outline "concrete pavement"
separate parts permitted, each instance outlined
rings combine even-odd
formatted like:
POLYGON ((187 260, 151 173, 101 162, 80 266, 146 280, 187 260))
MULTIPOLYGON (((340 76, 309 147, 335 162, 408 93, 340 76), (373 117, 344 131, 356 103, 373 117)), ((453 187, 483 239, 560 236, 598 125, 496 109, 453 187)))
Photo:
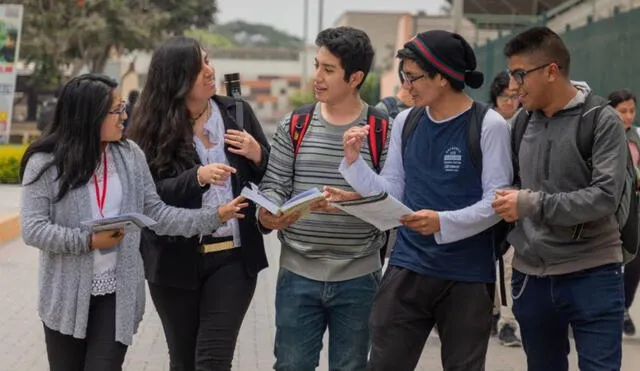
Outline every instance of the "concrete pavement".
MULTIPOLYGON (((37 249, 25 246, 19 239, 0 247, 0 341, 0 371, 47 371, 47 366, 42 327, 37 315, 37 249)), ((255 296, 242 327, 232 368, 241 371, 271 370, 274 361, 272 353, 275 332, 274 317, 274 303, 279 247, 274 234, 267 236, 268 256, 271 266, 260 274, 255 296)), ((127 355, 124 371, 168 371, 168 356, 162 328, 150 299, 148 297, 146 314, 134 342, 127 355)), ((504 348, 492 338, 488 354, 487 371, 525 371, 524 354, 520 348, 504 348)), ((624 361, 623 371, 634 371, 640 368, 640 337, 624 339, 624 361)), ((432 335, 427 344, 417 370, 432 370, 441 369, 439 357, 439 339, 432 335)), ((326 338, 318 370, 327 370, 326 338)), ((574 349, 572 349, 571 370, 577 370, 574 349)), ((633 308, 633 316, 640 321, 640 306, 633 308)))
MULTIPOLYGON (((0 241, 0 371, 47 371, 47 364, 42 327, 37 314, 37 278, 38 250, 27 246, 18 238, 3 245, 0 241)), ((275 286, 278 269, 279 244, 274 233, 266 237, 267 251, 270 267, 260 273, 254 298, 242 326, 233 363, 233 371, 271 371, 274 360, 273 353, 273 343, 275 335, 275 317, 274 308, 275 286)), ((124 371, 160 371, 169 370, 167 349, 161 325, 150 298, 147 296, 147 305, 144 319, 125 360, 124 371)), ((521 348, 506 348, 499 345, 496 339, 491 339, 487 360, 487 371, 522 371, 526 369, 524 354, 521 348)), ((20 187, 0 185, 0 218, 19 211, 20 187)), ((623 352, 623 371, 640 370, 640 336, 624 339, 623 352)), ((432 334, 426 345, 417 370, 440 370, 439 338, 432 334)), ((326 336, 318 370, 327 370, 326 336)), ((632 308, 632 315, 640 324, 640 304, 632 308)), ((577 370, 574 347, 572 346, 570 361, 572 370, 577 370)), ((275 127, 271 127, 268 134, 272 134, 275 127)))

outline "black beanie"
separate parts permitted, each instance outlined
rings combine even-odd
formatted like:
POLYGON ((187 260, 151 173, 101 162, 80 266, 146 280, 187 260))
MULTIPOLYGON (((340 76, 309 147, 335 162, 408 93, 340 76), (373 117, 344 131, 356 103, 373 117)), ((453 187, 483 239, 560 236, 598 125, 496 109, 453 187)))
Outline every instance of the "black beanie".
POLYGON ((430 70, 435 69, 442 74, 448 77, 455 87, 461 90, 466 86, 476 89, 482 86, 484 79, 482 72, 476 71, 477 65, 475 54, 473 50, 466 40, 458 34, 442 30, 433 30, 418 34, 404 45, 404 48, 410 50, 417 58, 420 65, 426 70, 430 70))

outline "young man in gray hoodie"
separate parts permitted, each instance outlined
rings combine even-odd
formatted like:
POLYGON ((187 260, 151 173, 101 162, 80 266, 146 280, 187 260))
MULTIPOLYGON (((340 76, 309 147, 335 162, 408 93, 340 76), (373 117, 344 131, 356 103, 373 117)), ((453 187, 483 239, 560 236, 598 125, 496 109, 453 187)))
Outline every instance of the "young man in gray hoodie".
POLYGON ((624 185, 626 160, 626 143, 621 123, 614 110, 606 105, 597 114, 589 164, 582 156, 577 141, 578 126, 594 119, 591 109, 585 112, 585 102, 591 92, 587 86, 577 86, 569 80, 570 54, 559 36, 546 27, 535 27, 516 36, 504 47, 510 74, 519 86, 519 98, 527 112, 520 115, 531 114, 521 142, 518 156, 521 190, 498 190, 493 206, 497 213, 508 222, 516 221, 515 228, 509 236, 509 241, 514 247, 512 290, 514 300, 513 311, 519 323, 529 371, 568 370, 567 356, 569 352, 568 328, 571 324, 576 344, 580 369, 584 371, 619 370, 621 366, 621 344, 624 307, 623 281, 621 269, 622 255, 619 227, 615 215, 624 185))

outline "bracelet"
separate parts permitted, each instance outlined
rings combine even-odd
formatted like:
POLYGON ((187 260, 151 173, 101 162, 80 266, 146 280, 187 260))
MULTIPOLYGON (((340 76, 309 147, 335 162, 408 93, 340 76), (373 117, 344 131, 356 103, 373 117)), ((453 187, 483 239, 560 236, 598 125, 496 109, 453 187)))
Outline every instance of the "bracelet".
POLYGON ((90 234, 89 237, 88 245, 89 251, 92 251, 93 249, 92 240, 93 234, 90 234))
POLYGON ((206 185, 206 183, 204 184, 200 182, 200 171, 202 168, 202 166, 201 166, 197 169, 196 174, 196 180, 199 186, 201 187, 205 187, 206 185))

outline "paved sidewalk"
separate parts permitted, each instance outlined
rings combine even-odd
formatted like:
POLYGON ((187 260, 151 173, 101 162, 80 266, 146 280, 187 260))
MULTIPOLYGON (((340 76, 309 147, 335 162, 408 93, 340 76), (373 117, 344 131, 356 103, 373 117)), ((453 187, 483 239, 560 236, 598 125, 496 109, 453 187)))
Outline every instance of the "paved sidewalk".
MULTIPOLYGON (((19 239, 0 247, 0 340, 0 371, 47 371, 47 365, 41 324, 36 314, 37 250, 26 246, 19 239)), ((274 325, 274 296, 279 248, 274 234, 267 236, 268 254, 271 267, 261 272, 255 296, 242 328, 232 369, 242 371, 271 370, 273 363, 272 349, 275 332, 274 325)), ((168 356, 161 325, 150 299, 148 299, 146 315, 127 357, 124 369, 128 371, 159 371, 168 370, 168 356)), ((523 351, 519 348, 504 348, 492 338, 488 356, 487 371, 525 371, 523 351)), ((433 336, 428 342, 417 370, 434 370, 441 369, 439 358, 439 342, 437 336, 433 336)), ((624 371, 634 371, 640 369, 640 337, 624 340, 624 371)), ((327 370, 327 351, 323 350, 319 370, 327 370)), ((576 352, 572 349, 572 370, 577 370, 574 358, 576 352)), ((640 308, 636 306, 633 315, 640 320, 640 308)))

